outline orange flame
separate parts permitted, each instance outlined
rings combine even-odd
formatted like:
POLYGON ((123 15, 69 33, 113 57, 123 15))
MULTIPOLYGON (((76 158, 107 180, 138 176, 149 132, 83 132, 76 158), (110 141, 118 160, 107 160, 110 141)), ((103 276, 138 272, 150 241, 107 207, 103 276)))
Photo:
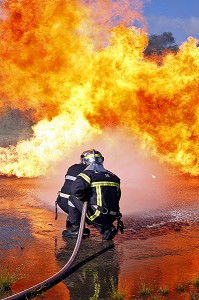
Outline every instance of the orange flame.
POLYGON ((191 37, 181 47, 180 51, 176 55, 170 54, 166 55, 161 66, 145 57, 143 52, 148 42, 144 18, 141 13, 143 5, 141 0, 133 1, 133 8, 128 1, 64 1, 58 0, 52 1, 4 0, 2 6, 0 29, 1 34, 0 55, 0 62, 1 98, 0 107, 2 111, 7 107, 20 109, 25 113, 27 109, 31 109, 34 122, 32 139, 21 141, 15 146, 0 149, 0 174, 31 177, 47 174, 50 164, 55 161, 61 161, 64 153, 70 153, 71 149, 84 140, 90 140, 97 135, 103 134, 105 128, 120 126, 129 133, 129 137, 137 137, 142 148, 147 149, 161 161, 166 162, 175 167, 180 172, 187 173, 195 176, 199 175, 198 153, 199 121, 199 110, 197 96, 199 81, 199 49, 196 45, 197 41, 191 37), (134 21, 142 22, 142 30, 133 26, 134 21))

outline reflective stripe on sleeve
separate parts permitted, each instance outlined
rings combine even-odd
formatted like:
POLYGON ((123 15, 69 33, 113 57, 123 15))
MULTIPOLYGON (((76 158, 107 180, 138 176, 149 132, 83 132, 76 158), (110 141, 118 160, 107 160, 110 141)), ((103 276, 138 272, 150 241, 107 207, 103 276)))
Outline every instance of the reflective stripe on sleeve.
POLYGON ((96 210, 94 214, 91 216, 89 217, 87 214, 88 219, 92 221, 97 218, 100 214, 100 211, 98 210, 96 210))
POLYGON ((76 177, 75 176, 67 175, 66 174, 65 179, 66 179, 70 180, 75 181, 76 177))
POLYGON ((64 194, 66 193, 59 192, 59 195, 64 198, 68 199, 70 196, 69 194, 64 194))
MULTIPOLYGON (((96 187, 96 193, 97 207, 100 206, 98 207, 102 207, 102 198, 101 187, 102 186, 98 185, 96 187)), ((89 217, 88 218, 92 221, 97 218, 100 214, 100 212, 97 208, 96 210, 93 215, 92 215, 89 217)))
POLYGON ((80 173, 78 176, 82 177, 84 180, 90 184, 91 180, 90 177, 83 173, 80 173))

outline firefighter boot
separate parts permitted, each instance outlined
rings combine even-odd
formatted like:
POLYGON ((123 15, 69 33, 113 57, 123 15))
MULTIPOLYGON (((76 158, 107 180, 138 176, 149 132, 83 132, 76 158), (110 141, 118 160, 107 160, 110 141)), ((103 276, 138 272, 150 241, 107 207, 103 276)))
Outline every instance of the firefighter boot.
MULTIPOLYGON (((62 232, 62 236, 65 238, 72 238, 77 239, 79 232, 79 226, 77 225, 72 224, 69 228, 70 229, 65 230, 62 232)), ((89 236, 90 234, 90 230, 88 228, 84 228, 83 237, 83 238, 89 236)))
POLYGON ((114 225, 111 224, 111 225, 105 227, 104 234, 103 232, 102 240, 112 240, 115 236, 117 234, 117 230, 114 226, 114 225))

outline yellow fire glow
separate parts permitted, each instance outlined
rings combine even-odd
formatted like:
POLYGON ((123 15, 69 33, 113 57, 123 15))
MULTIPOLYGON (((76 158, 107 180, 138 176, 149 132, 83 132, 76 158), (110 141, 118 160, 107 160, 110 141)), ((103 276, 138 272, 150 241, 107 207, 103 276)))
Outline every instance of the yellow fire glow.
MULTIPOLYGON (((111 9, 111 1, 97 1, 98 11, 90 0, 85 4, 81 1, 63 1, 59 0, 51 1, 5 0, 2 4, 4 17, 0 23, 1 40, 0 45, 0 62, 1 98, 0 107, 2 111, 7 107, 24 111, 31 109, 34 122, 33 135, 30 139, 21 141, 15 146, 0 149, 0 174, 32 177, 47 174, 51 162, 60 161, 64 153, 70 153, 72 147, 103 133, 106 128, 119 126, 128 132, 129 138, 137 137, 141 147, 147 149, 161 161, 169 163, 180 172, 198 176, 199 172, 198 156, 199 124, 198 88, 199 84, 199 48, 195 39, 190 37, 181 47, 178 53, 165 55, 161 65, 144 56, 143 52, 148 42, 145 24, 141 30, 133 26, 129 27, 123 22, 115 27, 110 21, 121 7, 116 0, 114 9, 111 9)), ((120 1, 124 4, 122 12, 126 17, 126 21, 135 18, 144 23, 144 19, 141 14, 142 0, 136 2, 138 9, 130 13, 130 1, 120 1)))

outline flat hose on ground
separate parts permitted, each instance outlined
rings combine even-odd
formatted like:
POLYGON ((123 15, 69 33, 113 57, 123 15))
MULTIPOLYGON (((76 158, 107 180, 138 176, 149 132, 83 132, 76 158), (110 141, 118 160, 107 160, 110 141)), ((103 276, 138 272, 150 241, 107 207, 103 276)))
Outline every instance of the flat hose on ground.
POLYGON ((57 273, 56 274, 40 283, 39 283, 34 286, 15 294, 3 299, 4 300, 13 300, 30 299, 34 297, 43 291, 54 285, 62 280, 63 280, 64 276, 68 271, 71 267, 78 253, 81 243, 83 235, 86 214, 88 203, 86 200, 83 205, 82 213, 79 231, 75 247, 72 254, 70 258, 63 268, 57 273))

